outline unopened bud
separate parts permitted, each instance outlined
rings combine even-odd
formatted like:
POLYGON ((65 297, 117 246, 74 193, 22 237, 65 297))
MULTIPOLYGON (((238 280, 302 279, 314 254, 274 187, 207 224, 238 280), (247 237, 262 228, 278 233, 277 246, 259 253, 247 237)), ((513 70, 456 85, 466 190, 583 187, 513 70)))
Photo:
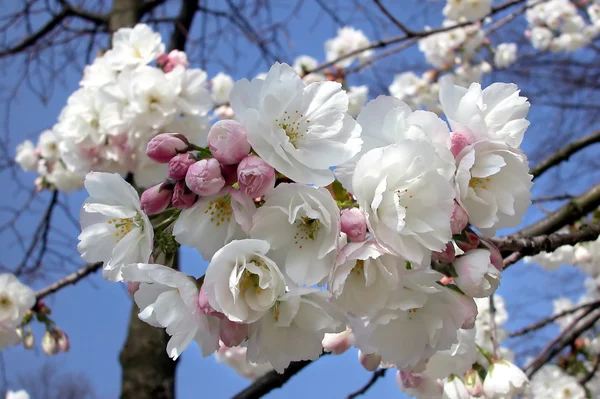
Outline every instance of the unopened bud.
POLYGON ((22 338, 23 347, 28 350, 32 349, 34 347, 35 343, 35 338, 31 331, 28 329, 24 334, 22 338))
POLYGON ((468 393, 473 397, 481 397, 483 394, 483 384, 481 379, 478 373, 475 369, 471 369, 465 373, 464 378, 464 383, 468 393))
POLYGON ((442 263, 447 264, 451 264, 454 260, 456 256, 455 254, 455 250, 454 246, 452 242, 447 242, 446 246, 442 252, 432 252, 432 259, 433 259, 442 263))
POLYGON ((146 153, 149 158, 158 163, 167 163, 172 158, 179 153, 182 153, 187 151, 189 147, 189 142, 184 135, 176 133, 164 133, 156 136, 148 142, 146 153))
POLYGON ((185 179, 186 174, 188 169, 192 165, 197 161, 196 157, 189 153, 181 153, 183 154, 178 154, 169 160, 168 169, 168 177, 174 180, 179 181, 185 179))
POLYGON ((375 353, 369 354, 365 354, 359 350, 358 354, 358 358, 361 365, 368 371, 375 371, 379 366, 381 362, 381 356, 375 353))
POLYGON ((167 54, 165 53, 158 56, 156 60, 158 65, 162 68, 165 73, 171 72, 175 67, 180 66, 187 68, 189 64, 187 56, 185 52, 178 50, 173 50, 167 54))
POLYGON ((213 158, 203 159, 190 166, 187 172, 185 179, 186 185, 195 193, 201 196, 208 196, 216 194, 222 189, 225 184, 225 181, 222 175, 219 162, 213 158))
POLYGON ((44 352, 48 355, 54 355, 58 353, 60 349, 58 345, 58 343, 53 333, 49 331, 46 331, 43 337, 41 345, 44 352))
POLYGON ((215 123, 211 128, 207 138, 211 154, 220 162, 225 165, 237 164, 250 152, 251 146, 248 142, 245 128, 238 122, 231 120, 222 120, 215 123))
POLYGON ((248 324, 238 323, 233 322, 226 318, 223 318, 220 322, 220 326, 219 337, 223 344, 229 347, 235 347, 240 345, 248 336, 248 324))
POLYGON ((480 241, 478 235, 470 231, 464 231, 461 237, 455 239, 455 242, 458 247, 465 252, 478 248, 480 241))
POLYGON ((341 211, 340 222, 341 220, 341 231, 345 233, 351 241, 359 242, 365 240, 367 227, 366 224, 366 219, 362 211, 358 209, 353 207, 354 208, 348 208, 341 211))
POLYGON ((62 330, 58 332, 57 337, 57 341, 60 351, 64 352, 68 352, 70 348, 70 342, 67 334, 65 333, 62 330))
POLYGON ((184 181, 180 181, 175 185, 171 202, 174 207, 180 209, 187 209, 191 207, 195 204, 197 197, 195 193, 188 189, 184 181))
POLYGON ((173 184, 168 182, 163 182, 149 188, 142 193, 140 201, 141 203, 141 210, 148 215, 153 215, 164 211, 170 204, 173 191, 173 184))
POLYGON ((350 335, 352 331, 349 327, 344 332, 340 333, 326 333, 322 341, 322 345, 325 352, 330 352, 335 355, 341 354, 347 351, 351 347, 350 335))
POLYGON ((454 206, 453 212, 450 221, 451 231, 453 235, 461 234, 463 230, 464 230, 468 223, 468 216, 465 210, 455 201, 454 206))
POLYGON ((497 270, 502 271, 504 267, 503 258, 498 248, 490 241, 486 239, 481 239, 480 242, 483 246, 485 248, 490 252, 490 259, 492 264, 497 270))
POLYGON ((274 188, 276 177, 274 168, 269 165, 262 159, 254 155, 250 155, 242 159, 237 169, 237 176, 240 190, 246 193, 250 198, 257 198, 269 193, 274 188))

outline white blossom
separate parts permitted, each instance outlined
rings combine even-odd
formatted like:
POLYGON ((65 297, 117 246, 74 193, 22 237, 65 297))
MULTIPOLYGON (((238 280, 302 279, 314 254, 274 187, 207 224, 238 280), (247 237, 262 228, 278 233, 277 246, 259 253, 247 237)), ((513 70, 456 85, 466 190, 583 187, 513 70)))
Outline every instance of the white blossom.
POLYGON ((83 259, 89 262, 104 262, 103 275, 108 281, 121 281, 121 268, 129 264, 148 261, 151 255, 153 244, 153 228, 147 216, 141 211, 139 197, 134 188, 122 179, 120 175, 97 172, 90 172, 85 179, 85 186, 90 196, 83 204, 80 217, 82 230, 79 239, 78 249, 83 259))
POLYGON ((104 56, 109 63, 117 70, 121 70, 127 67, 145 66, 157 58, 160 54, 164 53, 165 47, 162 41, 160 33, 155 33, 147 24, 138 24, 131 28, 121 28, 114 33, 112 39, 112 49, 107 52, 104 56))
POLYGON ((488 297, 494 293, 500 284, 501 273, 491 262, 491 255, 489 251, 484 249, 475 249, 457 258, 453 263, 457 275, 454 279, 457 286, 467 295, 474 297, 488 297))
POLYGON ((347 113, 353 117, 356 117, 361 111, 365 105, 367 101, 368 97, 368 86, 365 85, 361 86, 353 86, 349 87, 347 91, 348 97, 348 109, 347 113))
POLYGON ((583 399, 587 398, 585 390, 578 382, 576 378, 568 374, 559 367, 553 364, 547 364, 538 370, 531 380, 531 385, 529 391, 523 397, 533 399, 543 399, 547 398, 560 399, 583 399))
POLYGON ((492 399, 511 399, 524 392, 530 382, 524 372, 512 363, 505 360, 499 360, 492 364, 488 370, 483 386, 486 397, 492 399))
POLYGON ((331 82, 319 82, 306 85, 291 67, 285 64, 275 63, 264 80, 255 79, 250 82, 245 79, 236 82, 230 96, 231 104, 237 119, 247 128, 248 140, 257 154, 277 170, 295 181, 323 186, 333 182, 333 172, 328 168, 341 164, 359 152, 362 142, 360 138, 360 128, 352 118, 346 114, 348 107, 348 96, 339 83, 331 82))
POLYGON ((19 327, 27 311, 31 309, 36 302, 35 292, 30 288, 22 283, 12 274, 5 273, 0 275, 0 349, 18 343, 20 339, 16 331, 17 327, 19 327))
POLYGON ((229 348, 222 344, 215 354, 215 358, 219 363, 223 363, 235 370, 237 374, 244 378, 255 380, 273 369, 271 365, 267 363, 259 364, 248 361, 247 356, 247 348, 241 346, 229 348))
POLYGON ((35 148, 32 142, 27 140, 17 146, 15 160, 24 171, 37 171, 39 158, 36 154, 35 148))
POLYGON ((212 96, 216 104, 225 104, 229 102, 229 96, 234 84, 233 79, 228 75, 220 72, 211 80, 212 96))
POLYGON ((505 68, 510 66, 516 61, 517 57, 517 45, 514 43, 502 43, 497 46, 496 51, 494 55, 494 63, 497 68, 505 68))
POLYGON ((448 0, 443 10, 444 16, 455 21, 460 21, 464 19, 468 21, 476 21, 482 19, 488 15, 491 10, 492 0, 448 0))
MULTIPOLYGON (((361 49, 366 48, 371 44, 368 39, 361 30, 353 29, 355 28, 347 26, 339 29, 335 38, 327 40, 325 43, 326 61, 332 61, 361 49)), ((343 68, 350 66, 357 58, 361 63, 371 55, 373 51, 369 49, 339 61, 335 64, 343 68)))
POLYGON ((253 218, 253 225, 250 233, 251 237, 267 241, 271 247, 271 251, 269 255, 289 278, 297 284, 305 284, 309 286, 320 283, 327 277, 333 268, 338 250, 338 241, 340 234, 340 214, 336 203, 327 189, 295 184, 289 184, 284 183, 278 185, 271 193, 266 195, 265 203, 256 212, 253 218))

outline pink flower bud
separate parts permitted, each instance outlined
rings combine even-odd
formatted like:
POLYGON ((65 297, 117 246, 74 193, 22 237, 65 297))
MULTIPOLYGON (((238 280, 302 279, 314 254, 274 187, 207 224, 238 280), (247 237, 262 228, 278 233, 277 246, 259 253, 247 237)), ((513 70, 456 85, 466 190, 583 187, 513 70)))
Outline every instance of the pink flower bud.
POLYGON ((187 209, 191 207, 195 204, 197 198, 196 194, 187 188, 184 181, 180 181, 175 185, 171 202, 174 207, 180 209, 187 209))
POLYGON ((352 331, 351 329, 347 328, 344 332, 340 333, 326 333, 322 341, 322 345, 325 352, 330 352, 335 355, 341 354, 345 352, 350 348, 351 344, 350 335, 352 331))
POLYGON ((189 153, 181 153, 183 154, 178 154, 169 160, 168 169, 168 177, 177 181, 185 179, 186 174, 188 169, 192 165, 197 161, 196 157, 189 153))
POLYGON ((41 345, 44 352, 48 355, 54 355, 58 353, 60 349, 57 341, 53 334, 49 331, 46 331, 43 337, 41 345))
POLYGON ((237 182, 238 179, 237 174, 238 165, 225 165, 221 164, 221 171, 224 178, 226 182, 226 185, 232 185, 237 182))
POLYGON ((361 242, 365 240, 367 227, 366 226, 366 220, 363 212, 358 209, 353 207, 354 208, 348 208, 341 211, 341 231, 345 233, 351 241, 361 242))
POLYGON ((220 318, 225 318, 222 313, 215 310, 210 304, 203 286, 201 288, 198 295, 198 308, 200 312, 206 315, 213 316, 220 318))
POLYGON ((225 181, 221 173, 219 161, 213 158, 201 160, 189 167, 185 179, 186 185, 195 193, 201 196, 209 196, 218 193, 225 184, 225 181))
POLYGON ((248 336, 248 324, 238 323, 233 322, 226 318, 223 318, 220 323, 220 327, 219 336, 220 340, 228 347, 232 347, 239 346, 248 336))
POLYGON ((457 234, 461 234, 466 227, 468 223, 468 216, 465 210, 455 201, 454 203, 454 207, 450 222, 451 231, 453 235, 457 234))
POLYGON ((253 155, 243 158, 237 168, 237 174, 240 190, 246 193, 249 197, 254 198, 260 197, 270 192, 274 187, 276 178, 274 169, 262 159, 253 155))
POLYGON ((156 136, 148 143, 146 153, 149 158, 158 163, 165 163, 169 162, 171 158, 180 153, 186 152, 189 147, 189 143, 187 139, 184 135, 176 133, 164 133, 156 136))
POLYGON ((483 394, 483 386, 482 381, 477 371, 472 369, 465 373, 464 378, 464 384, 467 391, 472 397, 481 397, 483 394))
POLYGON ((215 123, 211 128, 207 138, 210 151, 215 158, 225 165, 238 164, 250 151, 251 147, 247 140, 247 136, 245 128, 238 122, 231 120, 222 120, 215 123))
POLYGON ((493 266, 499 271, 503 271, 504 265, 502 256, 498 248, 490 241, 486 239, 480 239, 480 243, 487 249, 489 250, 490 254, 490 260, 493 266))
POLYGON ((476 234, 471 231, 464 231, 460 238, 455 238, 455 242, 459 248, 465 252, 467 252, 476 248, 479 246, 479 238, 476 234))
POLYGON ((142 193, 140 201, 141 203, 141 210, 148 215, 153 215, 161 212, 169 206, 173 190, 173 184, 167 182, 163 182, 147 189, 142 193))
POLYGON ((470 137, 462 133, 453 132, 451 135, 451 146, 450 150, 455 158, 464 148, 472 143, 470 137))
POLYGON ((63 352, 68 352, 70 349, 70 342, 67 334, 62 331, 58 331, 57 336, 57 341, 59 349, 63 352))
POLYGON ((133 297, 140 287, 141 282, 127 282, 126 287, 127 292, 130 297, 133 297))
POLYGON ((171 72, 174 68, 181 65, 186 69, 189 65, 188 59, 185 52, 177 50, 172 50, 168 55, 164 53, 158 56, 157 60, 157 64, 162 67, 163 71, 167 73, 171 72))
POLYGON ((29 350, 33 348, 35 343, 35 338, 33 334, 32 334, 30 330, 29 330, 24 333, 23 339, 22 337, 23 347, 28 350, 29 350))
POLYGON ((456 256, 455 254, 455 250, 454 246, 451 241, 446 244, 446 245, 445 249, 441 252, 432 252, 432 259, 436 260, 442 263, 449 264, 451 264, 454 260, 456 256))
POLYGON ((359 349, 358 357, 360 364, 368 371, 375 371, 379 366, 381 362, 381 356, 375 353, 371 354, 364 354, 359 349))

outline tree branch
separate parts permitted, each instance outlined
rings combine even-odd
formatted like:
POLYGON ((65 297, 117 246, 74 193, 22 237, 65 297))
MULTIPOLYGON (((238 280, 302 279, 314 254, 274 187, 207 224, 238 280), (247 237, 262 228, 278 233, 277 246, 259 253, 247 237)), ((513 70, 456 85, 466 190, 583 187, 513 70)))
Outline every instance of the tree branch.
POLYGON ((403 32, 407 35, 411 36, 414 33, 409 29, 401 22, 394 16, 390 13, 388 9, 382 4, 380 0, 374 0, 375 3, 382 13, 396 26, 403 32))
POLYGON ((376 383, 378 379, 384 377, 387 370, 386 368, 380 368, 380 369, 374 372, 373 373, 369 381, 360 389, 348 395, 347 399, 353 399, 359 396, 364 394, 376 383))
POLYGON ((52 284, 36 292, 36 298, 38 301, 44 298, 49 295, 54 293, 66 286, 74 284, 88 275, 95 272, 102 267, 103 263, 102 262, 98 262, 93 264, 88 264, 82 268, 73 273, 68 275, 52 284))
POLYGON ((569 159, 573 154, 593 144, 600 142, 600 130, 599 130, 571 143, 555 152, 555 153, 538 164, 529 171, 534 177, 534 179, 538 177, 549 169, 569 159))
POLYGON ((178 16, 174 22, 174 29, 171 37, 169 49, 172 50, 178 49, 182 51, 185 49, 185 44, 187 40, 189 31, 193 22, 194 17, 199 8, 198 7, 198 0, 182 0, 180 11, 178 16))

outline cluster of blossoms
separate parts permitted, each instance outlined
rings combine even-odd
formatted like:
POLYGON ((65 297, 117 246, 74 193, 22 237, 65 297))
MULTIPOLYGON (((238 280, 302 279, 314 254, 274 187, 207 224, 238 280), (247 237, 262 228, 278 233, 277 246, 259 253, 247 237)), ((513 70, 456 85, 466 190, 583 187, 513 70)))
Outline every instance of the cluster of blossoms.
MULTIPOLYGON (((440 103, 450 126, 431 111, 415 111, 395 97, 379 96, 352 118, 350 94, 332 79, 306 79, 306 58, 294 68, 277 62, 265 76, 233 83, 228 100, 235 120, 222 120, 193 134, 176 128, 148 139, 144 155, 165 171, 162 180, 141 195, 116 173, 90 172, 84 182, 90 196, 82 206, 79 251, 87 262, 104 262, 103 275, 107 280, 127 282, 145 322, 165 330, 171 336, 166 351, 174 359, 195 340, 204 356, 220 352, 220 358, 239 366, 239 372, 252 378, 272 368, 281 373, 293 361, 315 359, 326 349, 339 353, 352 344, 360 350, 359 360, 367 368, 394 367, 413 385, 427 378, 457 385, 476 360, 476 298, 488 298, 499 285, 503 264, 499 251, 486 238, 500 228, 517 226, 530 203, 531 178, 526 157, 519 147, 529 123, 526 118, 530 106, 514 84, 495 84, 483 90, 478 83, 464 89, 447 82, 440 87, 440 103), (153 261, 173 255, 180 244, 195 248, 209 264, 203 276, 196 278, 153 261)), ((491 398, 505 388, 498 382, 509 362, 489 358, 485 393, 491 398)), ((526 385, 515 382, 514 392, 526 385)))
POLYGON ((30 399, 30 397, 28 393, 24 390, 14 391, 10 391, 10 390, 6 392, 6 394, 5 399, 30 399))
POLYGON ((542 51, 548 50, 555 51, 574 51, 588 44, 600 34, 600 1, 596 0, 589 1, 551 0, 549 1, 537 1, 537 4, 529 9, 526 14, 529 27, 526 33, 533 47, 542 51), (586 13, 588 21, 583 17, 586 13))

